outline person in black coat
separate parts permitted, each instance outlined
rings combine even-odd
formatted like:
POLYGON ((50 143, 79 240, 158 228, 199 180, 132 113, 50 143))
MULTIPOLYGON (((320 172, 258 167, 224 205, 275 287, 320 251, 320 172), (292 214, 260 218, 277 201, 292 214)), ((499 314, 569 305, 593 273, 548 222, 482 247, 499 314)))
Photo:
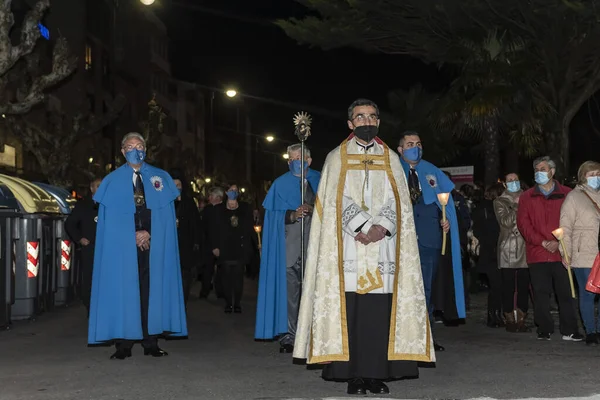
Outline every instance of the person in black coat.
POLYGON ((92 199, 102 180, 101 178, 95 178, 90 183, 90 194, 82 199, 78 202, 65 222, 65 229, 72 240, 78 244, 78 249, 80 253, 79 261, 80 275, 80 283, 79 288, 81 300, 86 308, 89 318, 92 279, 93 273, 94 254, 98 209, 98 205, 92 199))
POLYGON ((227 199, 224 207, 220 207, 210 221, 211 225, 210 230, 214 236, 212 240, 214 254, 217 259, 217 267, 220 273, 225 303, 225 313, 241 313, 241 302, 244 278, 244 271, 251 258, 253 250, 252 236, 256 234, 253 227, 253 218, 250 206, 246 203, 238 201, 239 190, 237 185, 231 185, 226 193, 227 199))
POLYGON ((204 208, 202 214, 202 229, 203 251, 201 260, 202 264, 202 285, 199 297, 201 299, 206 299, 213 288, 213 279, 214 281, 214 287, 217 298, 223 298, 222 280, 218 271, 215 275, 216 251, 217 245, 215 242, 218 236, 213 230, 215 225, 213 221, 216 216, 224 206, 223 202, 224 192, 222 188, 217 186, 210 189, 208 199, 209 203, 204 208))
POLYGON ((181 268, 184 299, 186 306, 188 301, 192 284, 197 273, 197 265, 201 253, 200 249, 201 239, 201 222, 199 210, 189 192, 189 187, 186 183, 188 182, 180 171, 176 170, 170 172, 176 186, 180 191, 180 196, 176 199, 175 204, 176 219, 181 268))
POLYGON ((487 325, 490 327, 503 327, 504 323, 501 304, 502 304, 501 275, 498 267, 497 254, 497 245, 500 232, 500 228, 496 218, 493 205, 493 201, 504 192, 504 186, 499 182, 488 187, 485 192, 484 198, 474 211, 473 216, 473 233, 479 242, 479 257, 477 265, 479 272, 487 275, 489 284, 488 299, 488 312, 487 325))

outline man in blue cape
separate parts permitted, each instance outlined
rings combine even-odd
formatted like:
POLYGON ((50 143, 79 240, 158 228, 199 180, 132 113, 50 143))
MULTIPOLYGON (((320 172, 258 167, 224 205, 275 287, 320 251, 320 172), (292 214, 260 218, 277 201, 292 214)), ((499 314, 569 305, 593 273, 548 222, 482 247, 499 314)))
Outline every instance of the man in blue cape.
POLYGON ((301 144, 288 146, 289 164, 290 171, 276 179, 271 186, 263 203, 265 211, 257 309, 255 335, 255 339, 273 339, 282 335, 280 342, 280 353, 292 353, 297 325, 302 281, 301 260, 301 219, 304 218, 305 230, 305 255, 308 244, 311 216, 320 178, 320 173, 309 168, 312 160, 309 149, 305 147, 305 161, 301 163, 301 144), (305 193, 304 205, 301 201, 301 169, 303 164, 306 172, 305 193))
POLYGON ((180 194, 174 182, 166 172, 145 163, 146 149, 144 138, 138 133, 129 133, 123 138, 121 151, 128 162, 103 180, 94 197, 99 206, 88 337, 90 345, 115 342, 116 350, 111 359, 124 359, 131 356, 131 350, 135 341, 141 341, 145 354, 160 358, 168 354, 158 346, 158 335, 187 337, 186 317, 183 296, 174 201, 180 194))
MULTIPOLYGON (((435 310, 443 311, 445 320, 457 320, 466 318, 463 283, 462 264, 458 221, 453 199, 451 193, 454 188, 453 182, 438 168, 429 162, 422 160, 422 144, 418 133, 413 131, 405 131, 400 138, 398 150, 401 155, 401 164, 406 174, 413 207, 427 305, 431 322, 435 310), (442 206, 438 199, 438 193, 449 193, 449 198, 446 209, 447 221, 443 223, 441 213, 442 206), (442 231, 449 232, 449 245, 445 257, 441 257, 442 243, 442 231)), ((434 341, 435 350, 440 351, 444 350, 443 346, 434 341)))

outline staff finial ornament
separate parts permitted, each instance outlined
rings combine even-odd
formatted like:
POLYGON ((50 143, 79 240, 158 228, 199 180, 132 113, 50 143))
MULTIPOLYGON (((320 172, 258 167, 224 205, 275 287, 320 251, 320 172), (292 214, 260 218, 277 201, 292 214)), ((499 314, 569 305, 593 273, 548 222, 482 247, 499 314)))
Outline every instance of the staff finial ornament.
POLYGON ((312 117, 308 113, 304 112, 298 112, 294 117, 294 123, 296 127, 295 133, 298 137, 301 142, 304 142, 311 134, 311 129, 312 117))

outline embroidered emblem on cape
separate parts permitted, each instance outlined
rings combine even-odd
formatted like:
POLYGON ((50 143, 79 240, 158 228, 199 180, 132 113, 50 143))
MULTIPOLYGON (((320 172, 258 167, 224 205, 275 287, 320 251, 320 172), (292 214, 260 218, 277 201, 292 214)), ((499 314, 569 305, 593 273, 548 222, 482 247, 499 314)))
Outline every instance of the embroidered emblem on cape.
POLYGON ((235 228, 236 227, 238 227, 239 223, 238 217, 236 215, 232 215, 230 219, 231 226, 235 228))
POLYGON ((162 178, 158 176, 154 176, 150 179, 153 186, 157 191, 162 191, 164 187, 162 178))
POLYGON ((426 179, 428 183, 432 188, 436 188, 438 186, 437 183, 436 177, 433 175, 426 175, 426 179))

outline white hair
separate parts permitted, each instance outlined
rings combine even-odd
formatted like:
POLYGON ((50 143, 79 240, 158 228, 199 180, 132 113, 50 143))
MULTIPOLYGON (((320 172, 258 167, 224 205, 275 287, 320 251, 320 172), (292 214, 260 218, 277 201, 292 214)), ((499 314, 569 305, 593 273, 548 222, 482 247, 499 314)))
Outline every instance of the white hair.
MULTIPOLYGON (((293 144, 287 147, 287 154, 291 157, 293 152, 300 152, 302 146, 299 142, 298 144, 293 144)), ((304 146, 304 149, 305 157, 311 158, 311 154, 309 148, 306 146, 304 146)))
POLYGON ((533 161, 533 166, 534 170, 540 163, 545 162, 549 164, 550 169, 556 169, 556 163, 548 156, 545 156, 537 158, 533 161))
POLYGON ((121 147, 124 148, 125 144, 129 139, 136 138, 140 140, 144 145, 145 147, 146 143, 144 138, 140 133, 136 132, 128 132, 123 138, 121 142, 121 147))
POLYGON ((211 195, 217 197, 222 198, 220 199, 224 198, 225 192, 224 194, 224 189, 220 187, 214 187, 209 190, 209 196, 211 195))

